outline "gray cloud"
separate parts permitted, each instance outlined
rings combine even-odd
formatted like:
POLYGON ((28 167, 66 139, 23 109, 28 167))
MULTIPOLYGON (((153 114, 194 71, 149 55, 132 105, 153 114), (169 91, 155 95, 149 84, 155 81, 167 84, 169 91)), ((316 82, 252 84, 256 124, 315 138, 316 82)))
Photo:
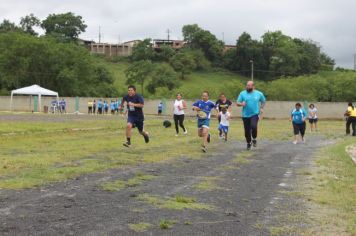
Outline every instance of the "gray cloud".
POLYGON ((103 1, 83 0, 64 0, 60 1, 38 0, 29 0, 25 1, 13 0, 11 1, 1 1, 0 6, 0 15, 4 18, 18 22, 21 16, 32 13, 43 19, 50 13, 60 13, 70 11, 83 16, 88 26, 87 32, 83 34, 82 38, 98 40, 98 30, 100 25, 102 29, 103 41, 116 43, 119 39, 123 41, 139 38, 149 37, 154 38, 166 38, 166 29, 172 30, 171 38, 182 38, 181 29, 183 25, 195 23, 213 32, 220 39, 224 33, 225 42, 229 44, 235 44, 237 38, 243 31, 247 31, 255 38, 259 38, 265 32, 269 30, 282 30, 285 34, 306 39, 311 39, 320 43, 324 51, 334 58, 338 65, 349 68, 353 68, 353 55, 356 51, 355 39, 356 35, 356 15, 354 11, 356 7, 356 0, 298 0, 252 0, 248 1, 236 0, 183 0, 177 1, 151 0, 107 0, 103 1))

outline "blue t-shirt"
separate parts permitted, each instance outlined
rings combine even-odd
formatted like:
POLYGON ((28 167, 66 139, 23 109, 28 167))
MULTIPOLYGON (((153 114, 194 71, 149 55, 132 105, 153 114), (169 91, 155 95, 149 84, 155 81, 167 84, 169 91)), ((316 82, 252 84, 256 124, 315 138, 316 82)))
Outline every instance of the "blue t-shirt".
POLYGON ((111 102, 110 106, 111 110, 115 110, 116 104, 115 102, 111 102))
POLYGON ((237 102, 242 103, 240 102, 245 102, 246 106, 242 108, 242 117, 247 118, 260 114, 260 105, 266 102, 266 99, 262 92, 258 91, 259 90, 254 90, 250 93, 245 90, 238 95, 237 102))
POLYGON ((291 113, 293 123, 298 124, 302 124, 304 123, 303 119, 305 119, 307 114, 305 110, 302 108, 298 110, 297 109, 293 109, 291 113))
POLYGON ((103 103, 100 101, 98 101, 97 106, 100 110, 103 106, 103 103))
MULTIPOLYGON (((215 108, 215 103, 213 103, 213 102, 209 100, 205 102, 203 100, 200 100, 196 101, 193 105, 194 107, 198 107, 202 110, 201 111, 205 112, 207 116, 206 117, 205 119, 210 119, 210 116, 211 110, 215 108)), ((201 119, 200 117, 199 119, 201 119)))

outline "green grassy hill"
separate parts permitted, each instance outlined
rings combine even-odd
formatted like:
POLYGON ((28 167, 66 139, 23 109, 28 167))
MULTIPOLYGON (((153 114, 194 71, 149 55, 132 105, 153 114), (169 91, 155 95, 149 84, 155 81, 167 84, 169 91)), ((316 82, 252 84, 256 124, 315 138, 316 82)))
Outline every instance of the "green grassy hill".
MULTIPOLYGON (((227 72, 223 71, 215 72, 211 71, 209 72, 194 72, 186 77, 188 79, 183 80, 180 87, 172 91, 168 91, 168 89, 158 89, 156 95, 149 94, 145 89, 144 93, 145 97, 150 98, 174 98, 176 93, 179 92, 183 93, 185 98, 189 98, 194 99, 198 98, 203 90, 208 90, 213 98, 217 97, 221 92, 223 92, 230 96, 237 96, 236 91, 242 89, 243 84, 249 79, 235 73, 227 72)), ((125 69, 130 65, 126 62, 113 63, 109 62, 100 62, 105 63, 110 72, 114 76, 115 80, 114 86, 115 86, 121 95, 125 93, 127 85, 125 84, 126 78, 124 73, 125 69)), ((140 92, 140 88, 138 85, 138 89, 140 92)))
MULTIPOLYGON (((317 74, 294 77, 284 77, 268 82, 261 81, 256 79, 257 88, 263 91, 269 100, 288 101, 302 100, 315 101, 356 101, 356 73, 353 71, 322 71, 317 74)), ((244 87, 245 82, 249 79, 238 74, 226 71, 213 71, 194 72, 188 76, 185 80, 181 81, 181 86, 173 91, 163 88, 159 88, 154 96, 145 90, 143 95, 147 98, 174 98, 177 92, 181 92, 186 99, 194 99, 199 98, 202 91, 209 90, 212 99, 217 98, 220 93, 224 92, 229 98, 234 99, 244 87)), ((103 59, 99 59, 98 63, 104 64, 115 78, 114 86, 118 90, 120 95, 125 94, 127 85, 125 84, 126 78, 124 73, 125 69, 129 66, 129 62, 121 62, 113 63, 103 59)), ((142 91, 138 85, 138 91, 142 91)))

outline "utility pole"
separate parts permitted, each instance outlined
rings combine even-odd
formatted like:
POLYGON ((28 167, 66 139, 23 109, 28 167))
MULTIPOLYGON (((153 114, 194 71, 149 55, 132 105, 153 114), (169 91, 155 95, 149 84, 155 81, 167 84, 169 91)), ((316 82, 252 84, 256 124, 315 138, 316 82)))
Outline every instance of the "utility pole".
POLYGON ((354 54, 354 69, 356 72, 356 54, 354 54))
POLYGON ((224 40, 225 36, 224 38, 224 32, 222 32, 222 40, 224 44, 225 42, 225 38, 224 40))
POLYGON ((99 43, 101 43, 101 26, 99 26, 99 43))
POLYGON ((167 28, 167 33, 168 43, 170 40, 170 35, 171 31, 168 29, 167 28))
POLYGON ((252 60, 250 60, 251 66, 251 80, 254 81, 254 61, 252 60))

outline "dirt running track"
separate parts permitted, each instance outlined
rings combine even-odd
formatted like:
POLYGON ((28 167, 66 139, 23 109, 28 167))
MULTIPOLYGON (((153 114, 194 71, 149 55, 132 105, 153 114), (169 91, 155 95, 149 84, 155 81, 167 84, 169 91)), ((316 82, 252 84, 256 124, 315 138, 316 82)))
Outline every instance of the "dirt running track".
MULTIPOLYGON (((254 150, 249 162, 240 165, 232 164, 232 160, 245 149, 245 144, 238 142, 232 142, 219 154, 207 154, 206 158, 198 159, 181 158, 177 160, 159 164, 147 164, 122 170, 112 170, 85 176, 62 183, 58 183, 38 189, 18 191, 0 190, 0 235, 215 235, 269 235, 268 227, 255 227, 260 222, 265 226, 273 225, 274 215, 278 214, 278 208, 274 206, 277 201, 287 197, 280 194, 281 190, 294 188, 293 183, 298 172, 309 164, 314 152, 327 143, 318 137, 314 137, 309 139, 307 144, 294 145, 289 142, 260 142, 258 148, 254 150), (204 203, 214 206, 215 210, 176 210, 159 208, 137 199, 137 195, 145 193, 162 197, 171 197, 180 194, 196 198, 199 203, 204 203), (131 178, 139 171, 143 173, 157 176, 157 178, 150 180, 139 186, 113 192, 103 191, 98 185, 104 182, 131 178), (197 190, 194 186, 207 176, 219 177, 219 189, 210 191, 197 190), (127 224, 146 222, 154 225, 144 233, 137 233, 129 228, 127 224), (159 227, 159 219, 168 219, 176 221, 172 228, 164 230, 159 227)), ((291 208, 295 207, 292 202, 291 208)))

